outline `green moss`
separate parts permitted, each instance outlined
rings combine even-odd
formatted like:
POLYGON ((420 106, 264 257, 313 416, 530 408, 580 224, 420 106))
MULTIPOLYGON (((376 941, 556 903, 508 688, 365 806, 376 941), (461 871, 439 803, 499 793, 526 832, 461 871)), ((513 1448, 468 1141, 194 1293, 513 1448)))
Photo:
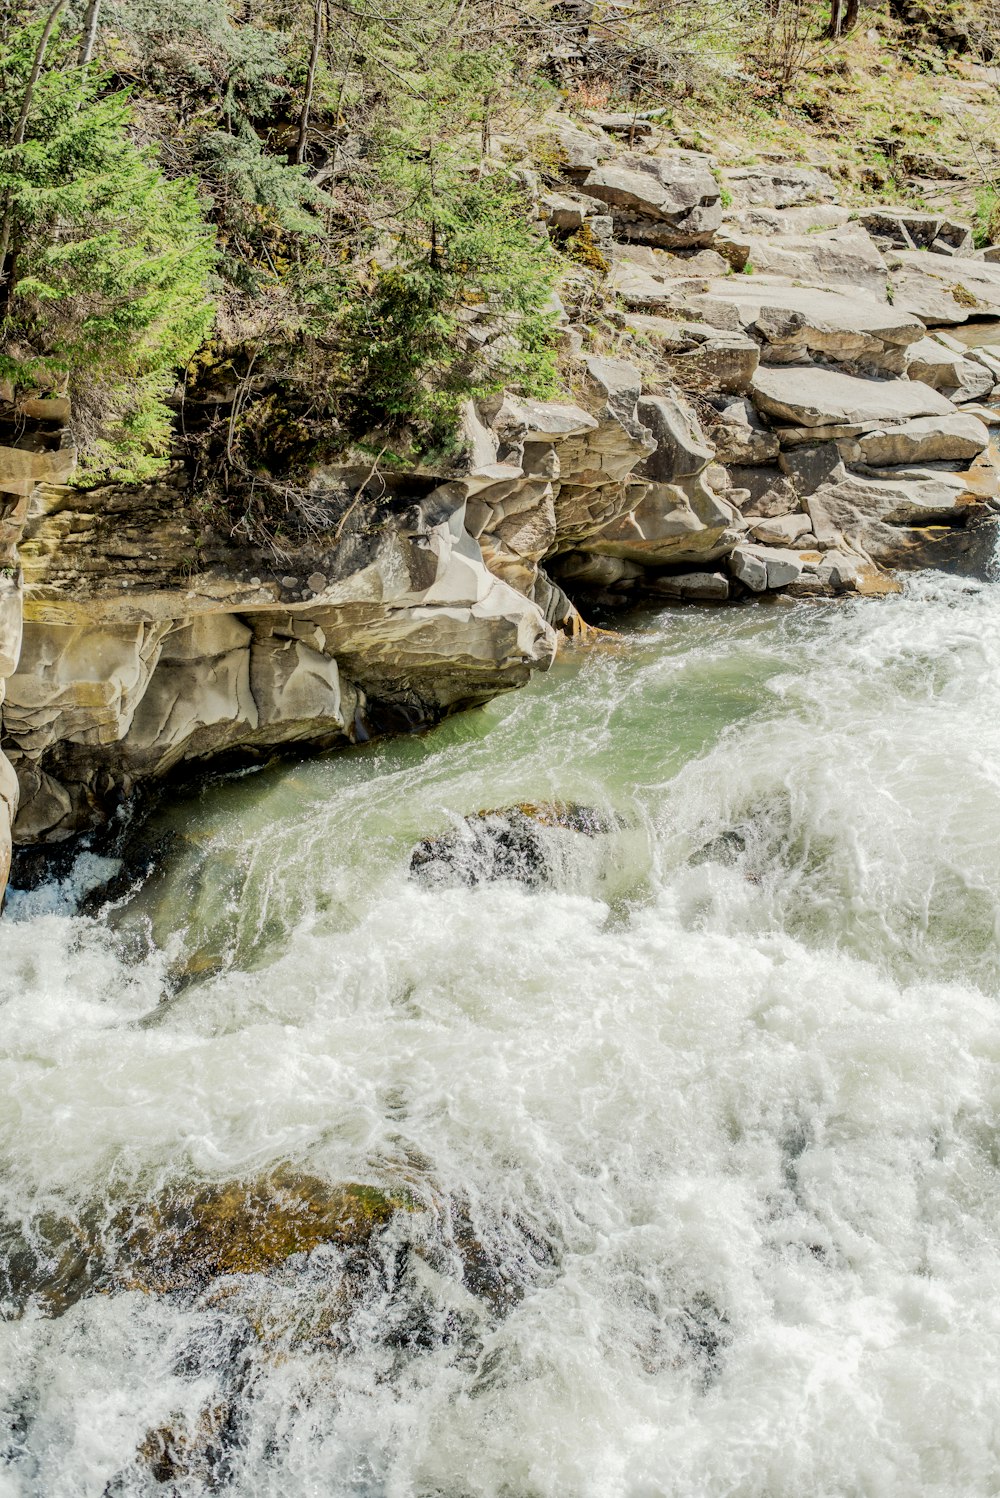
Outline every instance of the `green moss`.
POLYGON ((602 275, 607 274, 611 267, 609 261, 595 241, 589 225, 585 223, 581 228, 567 238, 563 247, 569 258, 586 267, 597 271, 602 275))
POLYGON ((118 1287, 160 1293, 195 1288, 222 1276, 270 1273, 294 1255, 308 1253, 325 1243, 344 1248, 365 1248, 399 1210, 412 1211, 415 1205, 407 1192, 387 1192, 369 1185, 353 1184, 331 1187, 317 1178, 280 1169, 267 1176, 167 1194, 118 1224, 123 1238, 113 1276, 118 1287))

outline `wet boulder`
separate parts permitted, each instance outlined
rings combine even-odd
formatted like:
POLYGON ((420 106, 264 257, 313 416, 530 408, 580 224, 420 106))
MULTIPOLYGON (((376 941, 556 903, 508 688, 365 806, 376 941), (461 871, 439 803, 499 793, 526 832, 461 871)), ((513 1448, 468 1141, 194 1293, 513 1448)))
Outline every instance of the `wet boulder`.
POLYGON ((333 1186, 311 1175, 280 1167, 253 1179, 175 1185, 147 1200, 90 1204, 74 1217, 45 1216, 24 1229, 13 1223, 0 1223, 0 1297, 17 1315, 33 1302, 45 1315, 60 1316, 89 1294, 139 1291, 147 1294, 198 1293, 227 1276, 271 1276, 296 1256, 307 1256, 322 1246, 337 1248, 357 1258, 369 1257, 398 1212, 415 1212, 416 1204, 408 1192, 354 1183, 333 1186))
POLYGON ((530 889, 539 889, 555 883, 568 838, 594 839, 615 831, 617 822, 593 808, 572 803, 524 803, 501 809, 484 811, 465 817, 456 826, 439 835, 422 841, 413 851, 410 862, 410 875, 431 886, 465 885, 469 887, 503 881, 516 883, 530 889))
POLYGON ((308 1254, 323 1245, 353 1250, 366 1249, 389 1224, 397 1211, 413 1211, 414 1205, 408 1194, 354 1183, 334 1187, 314 1177, 279 1169, 264 1177, 171 1191, 119 1218, 110 1277, 116 1287, 154 1293, 201 1289, 217 1277, 271 1273, 295 1255, 308 1254))

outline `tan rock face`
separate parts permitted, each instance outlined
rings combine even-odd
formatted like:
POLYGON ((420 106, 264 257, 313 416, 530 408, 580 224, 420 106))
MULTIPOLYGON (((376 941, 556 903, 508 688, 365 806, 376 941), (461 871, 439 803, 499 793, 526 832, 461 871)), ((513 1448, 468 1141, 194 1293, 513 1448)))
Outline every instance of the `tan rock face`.
POLYGON ((322 535, 264 575, 259 558, 202 535, 193 496, 173 486, 64 495, 29 520, 25 549, 28 573, 22 664, 10 680, 4 719, 5 744, 22 783, 22 808, 14 836, 25 841, 64 836, 100 818, 114 793, 187 762, 234 750, 246 753, 303 740, 322 746, 367 734, 380 714, 421 721, 519 684, 553 657, 556 637, 533 601, 487 570, 480 547, 464 527, 469 482, 432 488, 422 499, 400 494, 375 526, 371 506, 359 505, 350 535, 322 535), (133 553, 132 531, 145 535, 145 547, 133 553), (188 571, 189 556, 205 558, 200 571, 188 571))
POLYGON ((693 410, 677 396, 643 398, 637 408, 641 420, 653 433, 657 448, 637 470, 637 476, 649 484, 635 503, 590 538, 581 538, 579 547, 650 566, 689 564, 700 565, 728 552, 746 525, 736 507, 709 485, 706 474, 715 457, 715 447, 707 441, 693 410))
MULTIPOLYGON (((23 583, 17 550, 31 497, 36 494, 41 484, 66 480, 73 470, 72 451, 46 448, 44 442, 27 442, 23 447, 0 446, 0 704, 4 699, 7 681, 17 668, 22 646, 22 601, 23 583)), ((0 903, 5 889, 11 858, 11 829, 18 810, 19 788, 16 773, 5 755, 0 751, 0 903)), ((45 419, 59 419, 59 413, 48 408, 52 403, 43 402, 45 419)))
MULTIPOLYGON (((573 630, 576 611, 540 568, 544 557, 594 533, 634 505, 650 486, 631 476, 656 443, 635 412, 641 386, 639 373, 619 360, 593 360, 585 373, 589 407, 505 398, 468 417, 472 471, 442 484, 413 476, 364 493, 363 474, 330 469, 313 478, 317 503, 329 502, 331 524, 272 565, 211 530, 181 479, 138 488, 34 493, 24 544, 27 583, 22 664, 10 679, 3 734, 23 791, 15 837, 25 841, 64 837, 101 818, 117 793, 180 766, 236 751, 247 754, 299 741, 319 746, 348 741, 394 723, 427 721, 515 686, 552 660, 556 638, 549 620, 573 630)), ((0 591, 0 668, 3 663, 5 598, 16 590, 0 591)), ((22 611, 11 602, 8 634, 13 641, 22 611)), ((713 452, 706 446, 696 460, 701 468, 713 452)))

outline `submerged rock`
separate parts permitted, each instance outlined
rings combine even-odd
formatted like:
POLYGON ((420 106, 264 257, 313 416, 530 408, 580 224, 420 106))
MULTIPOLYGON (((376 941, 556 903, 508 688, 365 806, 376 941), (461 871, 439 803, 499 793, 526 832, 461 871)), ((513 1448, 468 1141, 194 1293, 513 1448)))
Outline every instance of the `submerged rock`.
POLYGON ((138 1461, 158 1484, 177 1483, 182 1481, 197 1482, 206 1491, 216 1491, 226 1478, 227 1448, 231 1441, 236 1412, 231 1405, 221 1401, 204 1408, 195 1421, 189 1422, 179 1413, 168 1423, 149 1430, 137 1450, 138 1461))
POLYGON ((231 1182, 168 1193, 119 1222, 121 1237, 110 1276, 117 1287, 159 1293, 201 1288, 215 1278, 234 1275, 268 1274, 297 1254, 308 1254, 323 1244, 351 1250, 366 1247, 390 1222, 396 1212, 415 1210, 411 1196, 356 1183, 333 1187, 315 1177, 281 1170, 256 1180, 231 1182))
POLYGON ((355 1183, 337 1185, 282 1167, 258 1178, 166 1188, 151 1200, 115 1207, 95 1203, 73 1218, 44 1217, 26 1231, 0 1224, 0 1295, 16 1315, 32 1302, 48 1316, 60 1316, 88 1294, 139 1291, 147 1294, 198 1293, 225 1276, 273 1275, 295 1256, 307 1256, 322 1245, 368 1255, 397 1212, 414 1212, 417 1206, 409 1192, 355 1183))
POLYGON ((483 883, 510 881, 535 889, 553 883, 559 852, 551 834, 570 833, 592 838, 615 831, 618 823, 593 808, 572 803, 535 803, 524 803, 503 809, 484 811, 466 817, 456 827, 438 836, 423 840, 413 851, 410 862, 410 874, 431 885, 460 883, 473 888, 483 883))

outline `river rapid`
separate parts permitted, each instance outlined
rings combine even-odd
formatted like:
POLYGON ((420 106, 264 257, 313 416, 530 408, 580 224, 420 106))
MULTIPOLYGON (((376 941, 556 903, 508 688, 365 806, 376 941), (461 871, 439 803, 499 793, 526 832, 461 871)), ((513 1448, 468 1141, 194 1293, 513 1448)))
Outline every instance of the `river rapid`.
POLYGON ((63 881, 13 896, 0 932, 0 1290, 0 1498, 110 1498, 219 1491, 282 1498, 982 1498, 1000 1491, 1000 586, 922 575, 890 600, 665 610, 631 625, 622 644, 566 661, 527 688, 426 734, 224 780, 157 816, 164 866, 97 915, 78 914, 79 893, 107 870, 86 854, 63 881), (333 1248, 191 1294, 121 1289, 46 1299, 37 1265, 57 1273, 60 1228, 182 1184, 258 1176, 279 1167, 408 1194, 363 1274, 333 1248), (408 873, 412 846, 480 808, 553 800, 581 802, 621 821, 607 839, 564 833, 548 886, 417 882, 408 873), (149 1431, 164 1428, 191 1458, 167 1468, 149 1460, 149 1431))

